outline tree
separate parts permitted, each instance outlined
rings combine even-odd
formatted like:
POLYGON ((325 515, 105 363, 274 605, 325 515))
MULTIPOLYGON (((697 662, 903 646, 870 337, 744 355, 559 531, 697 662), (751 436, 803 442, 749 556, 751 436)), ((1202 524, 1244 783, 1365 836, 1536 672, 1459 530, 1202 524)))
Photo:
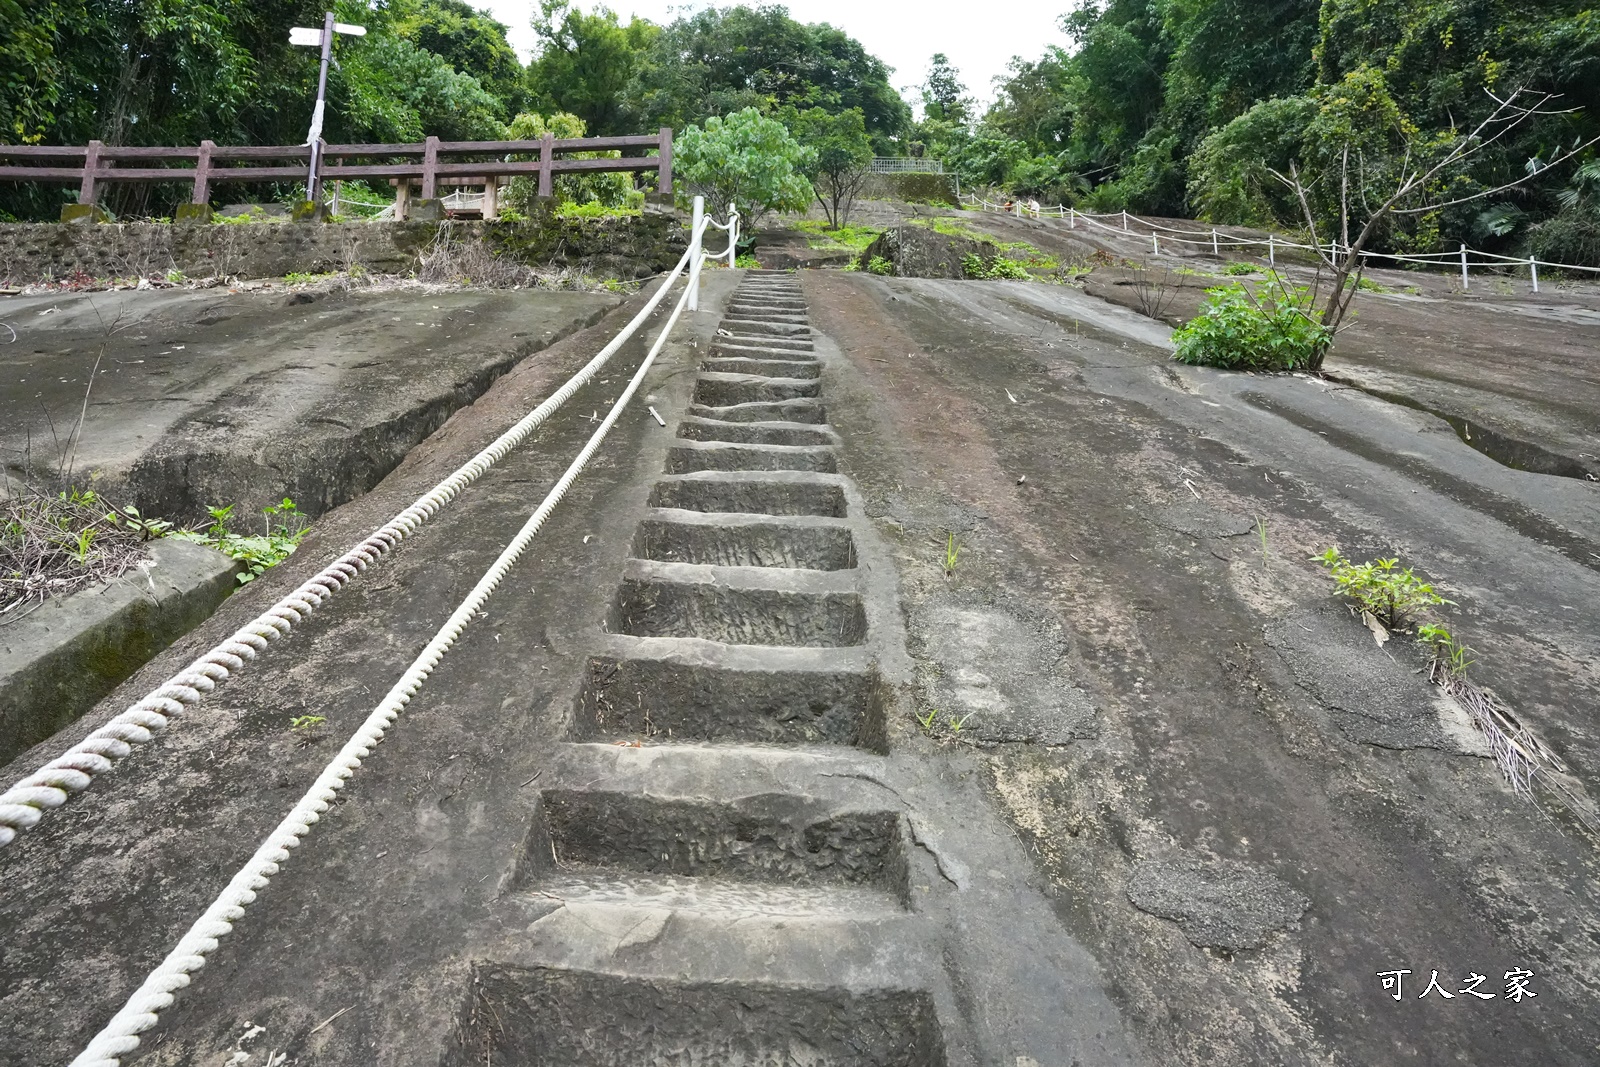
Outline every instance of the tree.
POLYGON ((642 57, 662 31, 656 25, 634 17, 626 26, 619 23, 616 13, 602 6, 589 15, 570 7, 570 0, 541 0, 541 13, 532 23, 540 41, 540 51, 527 68, 527 89, 538 107, 563 110, 581 117, 590 133, 597 136, 639 132, 639 111, 627 91, 636 76, 642 57))
POLYGON ((650 46, 627 93, 637 114, 651 125, 681 126, 709 115, 728 115, 751 106, 768 112, 788 105, 800 110, 818 106, 834 114, 856 107, 862 111, 867 132, 879 154, 890 154, 909 123, 909 108, 888 82, 889 68, 865 51, 859 42, 830 25, 798 23, 780 6, 722 8, 711 8, 670 23, 650 46))
MULTIPOLYGON (((1330 335, 1339 330, 1357 291, 1365 263, 1364 252, 1384 228, 1398 219, 1435 216, 1449 207, 1477 203, 1525 184, 1535 176, 1578 156, 1600 142, 1599 135, 1553 154, 1553 158, 1497 186, 1487 188, 1469 178, 1472 164, 1538 117, 1572 114, 1551 108, 1555 95, 1518 88, 1502 95, 1488 94, 1493 106, 1471 130, 1427 135, 1405 116, 1388 92, 1382 72, 1363 67, 1342 79, 1338 89, 1327 94, 1310 130, 1310 165, 1303 171, 1299 160, 1291 161, 1288 173, 1272 172, 1294 193, 1321 264, 1331 272, 1331 289, 1317 318, 1330 335), (1332 243, 1325 245, 1327 205, 1334 209, 1332 243)), ((1309 370, 1319 371, 1323 356, 1320 352, 1309 370)))
POLYGON ((945 53, 935 53, 931 58, 929 72, 921 87, 921 93, 925 117, 961 125, 970 121, 972 114, 972 102, 956 68, 950 64, 945 53))
POLYGON ((854 108, 833 116, 819 107, 800 112, 790 111, 789 125, 799 143, 812 152, 812 161, 806 172, 831 227, 836 229, 845 225, 855 200, 866 180, 873 157, 872 145, 867 136, 862 111, 854 108))
POLYGON ((712 215, 724 219, 735 203, 751 227, 769 211, 804 211, 815 193, 803 173, 812 163, 812 152, 798 143, 781 123, 749 107, 726 117, 712 116, 706 120, 703 128, 691 125, 681 133, 675 146, 675 170, 682 195, 702 194, 712 215))
POLYGON ((483 89, 501 102, 500 118, 507 121, 523 107, 526 95, 523 67, 506 37, 506 26, 460 0, 402 0, 389 6, 396 11, 395 26, 396 32, 421 49, 442 58, 458 73, 474 77, 483 89))

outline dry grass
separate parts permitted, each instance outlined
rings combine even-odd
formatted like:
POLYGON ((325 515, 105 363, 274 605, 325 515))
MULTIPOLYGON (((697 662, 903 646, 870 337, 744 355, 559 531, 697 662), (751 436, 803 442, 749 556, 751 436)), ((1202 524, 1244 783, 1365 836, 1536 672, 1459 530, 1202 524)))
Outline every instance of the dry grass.
POLYGON ((54 496, 29 488, 12 486, 0 502, 0 626, 19 620, 48 599, 117 577, 147 558, 141 536, 114 518, 114 513, 92 492, 63 492, 54 496))

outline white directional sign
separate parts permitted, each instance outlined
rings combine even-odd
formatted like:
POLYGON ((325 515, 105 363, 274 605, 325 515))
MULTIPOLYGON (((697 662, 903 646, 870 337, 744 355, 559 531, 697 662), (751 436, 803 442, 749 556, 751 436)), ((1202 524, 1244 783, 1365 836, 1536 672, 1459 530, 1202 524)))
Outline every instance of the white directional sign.
MULTIPOLYGON (((293 27, 290 31, 290 41, 291 45, 312 46, 320 46, 322 42, 323 30, 318 28, 293 27)), ((336 23, 333 26, 334 32, 354 36, 364 36, 367 31, 365 27, 356 25, 336 23)))

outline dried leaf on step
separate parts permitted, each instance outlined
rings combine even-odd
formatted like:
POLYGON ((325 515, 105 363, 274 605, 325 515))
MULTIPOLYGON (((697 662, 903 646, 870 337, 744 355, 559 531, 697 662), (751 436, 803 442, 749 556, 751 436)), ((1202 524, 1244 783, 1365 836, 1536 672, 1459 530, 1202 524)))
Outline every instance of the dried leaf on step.
POLYGON ((1362 621, 1372 633, 1376 644, 1381 648, 1389 639, 1390 635, 1388 631, 1382 624, 1371 612, 1363 610, 1361 614, 1362 621))

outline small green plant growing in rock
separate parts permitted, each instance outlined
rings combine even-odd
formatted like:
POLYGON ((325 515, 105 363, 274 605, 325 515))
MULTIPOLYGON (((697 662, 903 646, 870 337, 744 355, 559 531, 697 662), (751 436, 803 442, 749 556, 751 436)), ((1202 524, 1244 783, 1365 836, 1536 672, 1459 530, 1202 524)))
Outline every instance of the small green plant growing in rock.
POLYGON ((760 264, 756 257, 752 254, 748 253, 736 256, 735 265, 737 268, 748 269, 760 269, 760 264))
POLYGON ((184 272, 178 269, 174 269, 166 272, 165 279, 168 283, 176 285, 182 284, 186 282, 187 278, 184 272))
POLYGON ((308 730, 326 723, 326 717, 318 715, 304 715, 291 718, 290 723, 291 728, 295 730, 308 730))
POLYGON ((1359 564, 1352 562, 1335 546, 1312 558, 1328 569, 1337 586, 1337 594, 1354 600, 1382 624, 1391 630, 1402 627, 1419 609, 1451 603, 1435 591, 1432 585, 1416 577, 1411 568, 1399 569, 1397 558, 1382 558, 1359 564))
POLYGON ((164 537, 173 528, 173 523, 166 520, 144 517, 137 508, 131 505, 125 505, 119 508, 111 504, 112 510, 105 518, 115 526, 120 526, 140 536, 141 542, 164 537))
POLYGON ((876 275, 884 276, 893 275, 893 264, 884 257, 874 255, 867 264, 867 271, 876 275))
POLYGON ((947 577, 953 577, 958 564, 961 546, 954 534, 950 532, 947 536, 945 548, 944 570, 947 577))
POLYGON ((917 716, 918 721, 923 729, 931 731, 932 725, 938 714, 938 708, 931 708, 925 716, 917 716))
POLYGON ((214 506, 207 509, 212 523, 203 530, 185 530, 169 535, 207 545, 245 564, 245 571, 237 576, 240 584, 247 584, 294 553, 309 528, 309 524, 291 499, 286 497, 282 502, 264 508, 265 530, 261 535, 242 534, 230 529, 229 524, 236 505, 214 506))
POLYGON ((290 272, 284 276, 285 283, 291 285, 312 283, 334 277, 332 272, 315 273, 303 272, 290 272))
POLYGON ((1189 364, 1248 370, 1289 370, 1320 365, 1322 354, 1332 342, 1333 333, 1316 319, 1310 289, 1290 285, 1274 271, 1257 289, 1239 283, 1206 290, 1207 298, 1201 313, 1178 329, 1173 336, 1176 360, 1189 364))
POLYGON ((1474 650, 1455 637, 1448 628, 1440 624, 1421 624, 1417 631, 1418 639, 1430 648, 1438 669, 1447 672, 1451 679, 1460 679, 1464 677, 1468 669, 1475 661, 1472 657, 1474 650))
POLYGON ((1252 264, 1241 262, 1229 262, 1222 266, 1221 271, 1224 275, 1235 276, 1246 276, 1258 274, 1260 269, 1252 264))

